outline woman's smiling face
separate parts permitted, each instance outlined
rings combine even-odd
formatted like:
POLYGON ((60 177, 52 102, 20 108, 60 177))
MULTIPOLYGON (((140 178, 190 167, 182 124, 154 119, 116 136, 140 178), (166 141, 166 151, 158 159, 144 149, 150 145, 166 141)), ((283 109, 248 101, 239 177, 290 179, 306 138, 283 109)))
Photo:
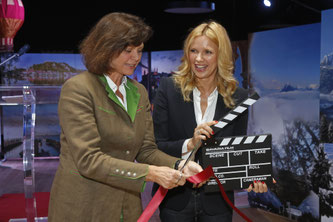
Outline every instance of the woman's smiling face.
POLYGON ((195 38, 190 46, 189 51, 189 58, 191 66, 191 69, 195 75, 195 78, 200 79, 215 78, 215 77, 217 70, 218 47, 215 43, 206 36, 199 36, 195 38))

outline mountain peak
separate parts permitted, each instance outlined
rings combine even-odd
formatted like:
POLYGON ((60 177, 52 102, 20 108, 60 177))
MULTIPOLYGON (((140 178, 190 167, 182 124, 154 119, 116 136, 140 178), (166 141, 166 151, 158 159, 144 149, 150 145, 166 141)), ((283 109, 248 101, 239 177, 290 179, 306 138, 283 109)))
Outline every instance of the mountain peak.
POLYGON ((70 72, 74 73, 80 71, 72 67, 66 63, 62 62, 58 63, 59 62, 45 62, 40 64, 35 64, 30 67, 32 69, 38 71, 36 70, 43 71, 51 71, 66 72, 70 72))
POLYGON ((288 84, 283 85, 285 86, 279 91, 282 92, 288 92, 297 90, 298 88, 291 85, 287 83, 288 84))
POLYGON ((333 52, 329 54, 324 56, 320 64, 322 66, 333 66, 333 52))

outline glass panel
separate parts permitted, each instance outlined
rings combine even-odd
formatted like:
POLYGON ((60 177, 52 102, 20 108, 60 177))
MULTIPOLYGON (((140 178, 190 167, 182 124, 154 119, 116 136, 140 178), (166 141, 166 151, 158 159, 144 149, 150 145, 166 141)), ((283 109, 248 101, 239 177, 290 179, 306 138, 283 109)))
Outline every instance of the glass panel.
MULTIPOLYGON (((17 133, 16 137, 21 137, 17 143, 21 143, 23 151, 22 157, 23 167, 17 166, 15 168, 23 168, 23 178, 26 218, 24 219, 12 219, 9 221, 46 221, 45 218, 37 218, 37 213, 36 198, 35 194, 36 190, 35 183, 35 133, 36 119, 38 119, 37 112, 37 105, 53 104, 57 104, 60 94, 61 86, 0 86, 0 111, 4 108, 19 107, 16 111, 15 116, 21 115, 22 133, 17 133), (22 112, 17 112, 18 110, 22 112)), ((12 149, 5 153, 5 156, 19 151, 12 149)), ((1 115, 1 122, 5 120, 1 115)), ((9 116, 9 121, 11 120, 9 116)))

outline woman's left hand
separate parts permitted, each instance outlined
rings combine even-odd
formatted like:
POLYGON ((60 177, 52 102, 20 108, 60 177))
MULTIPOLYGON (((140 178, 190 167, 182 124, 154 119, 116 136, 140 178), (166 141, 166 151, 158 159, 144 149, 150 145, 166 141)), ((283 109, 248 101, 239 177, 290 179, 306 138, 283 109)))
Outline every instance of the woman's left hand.
MULTIPOLYGON (((254 181, 253 186, 251 183, 247 189, 248 192, 254 191, 256 193, 264 193, 268 191, 268 189, 267 184, 263 181, 254 181)), ((273 183, 274 184, 276 184, 276 180, 273 178, 272 177, 273 183)))
POLYGON ((264 193, 268 191, 268 189, 266 183, 263 181, 254 181, 253 186, 251 183, 247 189, 248 192, 254 191, 256 193, 264 193))
MULTIPOLYGON (((193 161, 189 161, 182 171, 184 174, 185 178, 188 178, 201 172, 202 171, 203 171, 202 167, 198 164, 193 161)), ((183 166, 186 160, 182 160, 179 165, 179 169, 181 169, 183 166)))

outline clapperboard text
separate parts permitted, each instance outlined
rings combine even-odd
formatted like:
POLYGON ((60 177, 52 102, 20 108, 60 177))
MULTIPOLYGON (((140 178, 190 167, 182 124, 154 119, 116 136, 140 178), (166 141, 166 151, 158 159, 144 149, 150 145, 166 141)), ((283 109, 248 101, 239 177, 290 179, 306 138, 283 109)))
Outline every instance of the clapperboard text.
MULTIPOLYGON (((214 143, 207 144, 202 147, 203 151, 203 161, 204 167, 212 165, 215 174, 223 185, 225 190, 243 189, 247 188, 255 180, 265 181, 269 186, 272 181, 272 155, 271 151, 272 143, 272 138, 270 134, 262 134, 264 135, 250 136, 244 136, 220 138, 215 138, 214 143)), ((215 180, 211 179, 207 184, 206 189, 207 192, 214 192, 219 190, 219 189, 215 180)))

